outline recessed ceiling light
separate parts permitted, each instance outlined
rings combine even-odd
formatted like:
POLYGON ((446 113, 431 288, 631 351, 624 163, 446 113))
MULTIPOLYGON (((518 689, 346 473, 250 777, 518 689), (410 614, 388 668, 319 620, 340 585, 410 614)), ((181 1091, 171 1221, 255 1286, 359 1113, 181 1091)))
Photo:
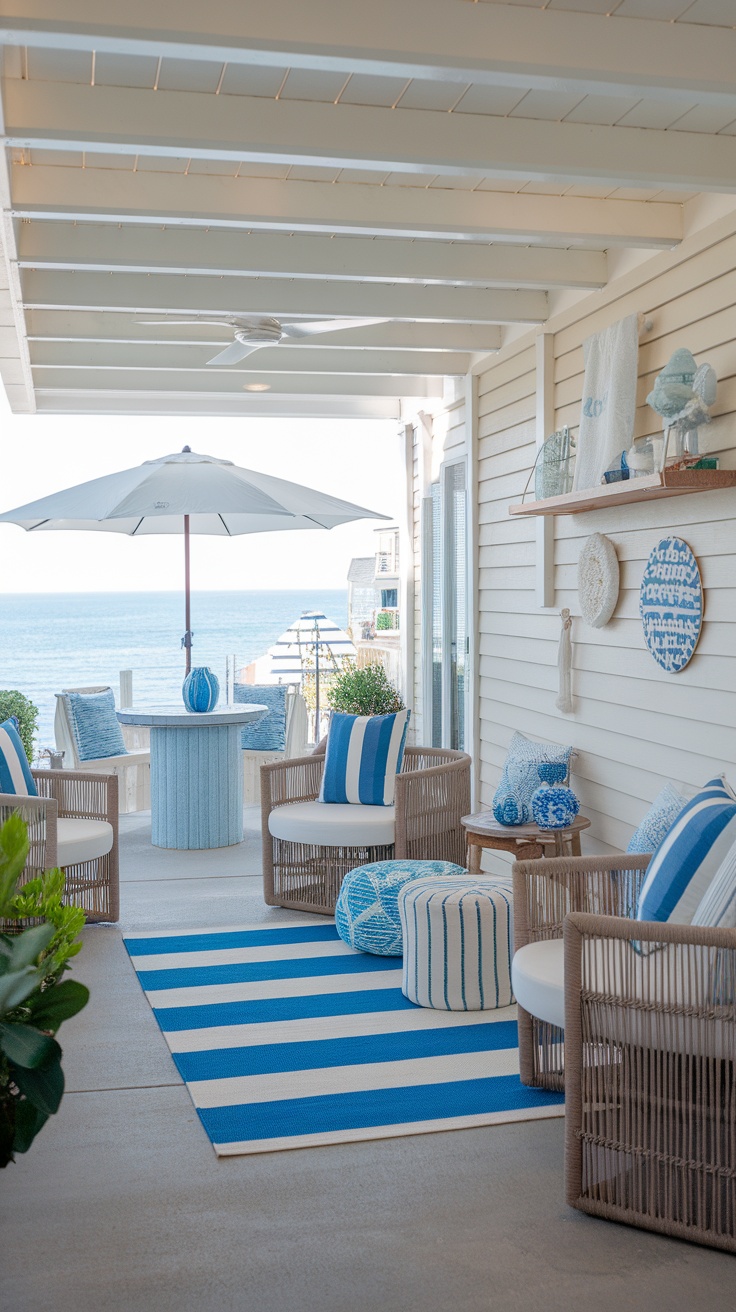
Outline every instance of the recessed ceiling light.
POLYGON ((243 390, 246 390, 254 392, 262 392, 270 390, 270 385, 265 383, 249 383, 244 386, 243 390))

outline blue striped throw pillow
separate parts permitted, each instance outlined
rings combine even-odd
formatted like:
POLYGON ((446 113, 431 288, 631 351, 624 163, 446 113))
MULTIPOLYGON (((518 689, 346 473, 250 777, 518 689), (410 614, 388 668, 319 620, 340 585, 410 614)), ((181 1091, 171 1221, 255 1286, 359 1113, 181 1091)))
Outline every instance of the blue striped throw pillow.
POLYGON ((0 724, 0 793, 22 796, 37 796, 37 788, 29 767, 28 759, 15 723, 11 718, 0 724))
POLYGON ((115 701, 112 689, 107 689, 103 692, 87 694, 71 692, 64 694, 80 761, 94 760, 127 754, 120 724, 115 715, 115 701))
POLYGON ((692 921, 692 925, 736 929, 736 840, 726 854, 695 912, 692 921))
POLYGON ((376 716, 360 716, 334 712, 330 723, 320 797, 320 801, 337 804, 351 803, 366 805, 392 806, 395 799, 395 778, 401 767, 410 711, 405 710, 391 714, 376 716))
POLYGON ((638 920, 689 924, 721 865, 736 840, 736 798, 722 776, 710 781, 687 803, 653 856, 639 897, 637 916, 638 920))

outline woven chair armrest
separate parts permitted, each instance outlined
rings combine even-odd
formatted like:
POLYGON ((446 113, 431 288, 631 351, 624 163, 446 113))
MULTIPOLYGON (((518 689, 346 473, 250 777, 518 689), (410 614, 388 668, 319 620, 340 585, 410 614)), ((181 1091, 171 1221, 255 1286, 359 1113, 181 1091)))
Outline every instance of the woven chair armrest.
POLYGON ((546 939, 562 938, 564 918, 575 911, 602 916, 633 916, 651 854, 621 854, 616 856, 566 857, 513 863, 512 871, 514 886, 514 933, 516 950, 530 942, 546 939))
POLYGON ((118 827, 118 780, 115 775, 81 770, 40 770, 32 772, 41 796, 55 799, 58 805, 58 817, 100 819, 112 824, 116 834, 118 827))
POLYGON ((318 796, 326 757, 311 755, 298 758, 291 758, 261 765, 261 788, 262 804, 269 811, 274 807, 289 802, 315 800, 318 796))
POLYGON ((563 936, 566 944, 571 940, 578 944, 583 938, 634 941, 638 943, 651 942, 658 944, 684 944, 696 947, 736 950, 736 929, 727 929, 666 922, 634 921, 629 917, 572 912, 566 917, 563 936))
POLYGON ((13 794, 0 794, 0 826, 15 812, 20 813, 27 826, 30 847, 25 869, 30 874, 37 870, 50 869, 56 865, 57 855, 57 825, 58 807, 55 799, 43 796, 21 796, 13 794))
POLYGON ((441 763, 428 768, 413 770, 403 770, 396 777, 395 797, 397 850, 404 851, 416 840, 460 828, 460 819, 470 809, 470 757, 459 752, 454 759, 444 759, 441 763))

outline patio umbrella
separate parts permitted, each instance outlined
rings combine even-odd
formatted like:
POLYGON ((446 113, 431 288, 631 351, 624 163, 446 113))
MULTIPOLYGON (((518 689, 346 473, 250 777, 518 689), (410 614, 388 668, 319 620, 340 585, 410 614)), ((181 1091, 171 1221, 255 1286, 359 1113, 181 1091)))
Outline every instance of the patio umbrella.
POLYGON ((185 632, 182 643, 186 650, 186 672, 191 669, 190 533, 227 536, 287 529, 327 529, 362 518, 385 519, 383 515, 298 484, 236 466, 233 462, 192 452, 188 446, 178 453, 145 462, 137 467, 94 479, 0 514, 0 522, 16 523, 30 532, 54 530, 91 530, 123 533, 131 536, 183 532, 185 565, 185 632))

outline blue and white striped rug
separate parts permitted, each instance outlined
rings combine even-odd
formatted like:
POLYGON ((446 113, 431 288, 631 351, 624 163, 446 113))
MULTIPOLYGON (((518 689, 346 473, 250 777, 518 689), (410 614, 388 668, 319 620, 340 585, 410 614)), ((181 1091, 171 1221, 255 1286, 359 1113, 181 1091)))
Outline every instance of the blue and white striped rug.
POLYGON ((367 955, 345 946, 331 921, 315 917, 314 923, 281 920, 277 925, 222 930, 140 934, 125 940, 134 967, 206 1131, 218 1155, 235 1155, 390 1137, 563 1115, 563 1096, 524 1087, 518 1077, 516 1007, 484 1012, 443 1012, 416 1007, 401 994, 401 960, 367 955))

